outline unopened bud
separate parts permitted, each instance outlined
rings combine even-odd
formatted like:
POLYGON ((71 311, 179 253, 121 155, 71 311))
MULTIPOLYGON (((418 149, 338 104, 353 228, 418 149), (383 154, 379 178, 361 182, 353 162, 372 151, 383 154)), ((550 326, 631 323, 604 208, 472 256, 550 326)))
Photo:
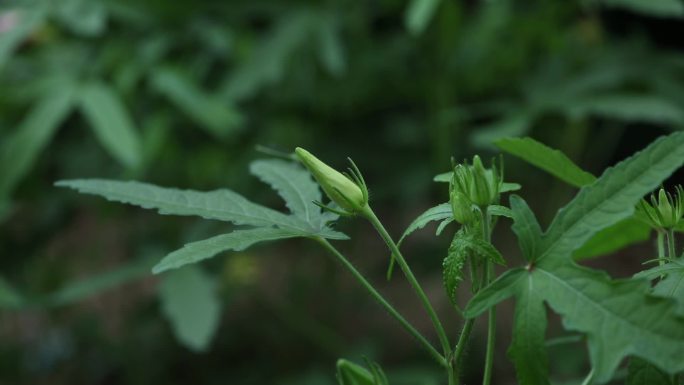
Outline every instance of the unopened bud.
POLYGON ((347 176, 334 169, 321 161, 306 150, 298 147, 294 151, 301 162, 311 173, 324 191, 330 199, 342 208, 350 212, 356 212, 360 211, 367 206, 368 198, 366 187, 352 180, 347 176))
POLYGON ((637 207, 637 214, 650 225, 655 228, 666 229, 672 229, 681 221, 684 214, 684 192, 681 186, 677 186, 675 195, 673 196, 661 188, 658 192, 657 199, 655 194, 651 195, 650 204, 644 199, 637 207))
POLYGON ((472 166, 465 164, 457 165, 454 169, 452 180, 452 187, 467 197, 471 202, 480 207, 484 207, 490 205, 498 203, 501 188, 503 180, 494 164, 491 169, 486 169, 483 164, 479 156, 475 155, 472 166))
POLYGON ((475 213, 473 210, 473 203, 465 195, 458 191, 451 189, 450 194, 450 203, 451 205, 453 218, 459 223, 464 225, 468 224, 472 222, 477 218, 475 213))

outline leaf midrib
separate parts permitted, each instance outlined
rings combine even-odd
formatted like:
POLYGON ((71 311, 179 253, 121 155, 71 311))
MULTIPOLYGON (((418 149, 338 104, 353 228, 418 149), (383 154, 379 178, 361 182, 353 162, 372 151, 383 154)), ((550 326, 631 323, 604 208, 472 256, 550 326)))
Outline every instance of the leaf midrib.
MULTIPOLYGON (((163 207, 158 207, 158 205, 162 204, 168 206, 179 209, 209 211, 221 212, 225 213, 263 221, 267 219, 272 222, 275 226, 285 229, 298 231, 306 233, 310 233, 309 229, 300 228, 283 222, 276 217, 279 216, 290 219, 298 219, 294 217, 286 215, 276 211, 268 212, 271 209, 254 204, 267 215, 267 218, 248 214, 242 206, 235 206, 237 211, 215 210, 211 210, 204 207, 189 203, 186 205, 180 205, 174 202, 146 197, 142 197, 134 194, 130 194, 125 192, 116 192, 117 195, 129 200, 133 201, 137 200, 146 202, 157 205, 156 209, 161 212, 166 211, 163 207), (275 219, 273 214, 276 214, 275 219)), ((201 217, 229 222, 234 222, 214 216, 210 216, 200 215, 201 217)), ((106 200, 117 201, 107 196, 103 196, 106 200)), ((133 204, 129 202, 122 203, 133 204)), ((184 190, 176 190, 180 192, 184 190)))
MULTIPOLYGON (((585 299, 592 306, 602 312, 612 316, 622 323, 628 325, 631 329, 636 329, 640 332, 644 331, 648 334, 661 339, 670 340, 674 339, 669 335, 665 335, 655 332, 653 332, 649 329, 645 329, 627 319, 608 309, 601 306, 590 297, 570 285, 564 280, 550 272, 541 268, 535 269, 545 274, 578 295, 580 297, 585 299)), ((678 339, 682 341, 682 338, 678 339)))
MULTIPOLYGON (((579 220, 575 221, 572 225, 568 227, 562 232, 556 238, 539 257, 536 261, 540 261, 549 256, 552 252, 568 232, 583 223, 585 218, 599 209, 608 200, 603 200, 600 204, 596 205, 582 216, 579 220)), ((642 167, 642 169, 639 173, 639 177, 632 178, 630 183, 625 184, 614 193, 616 195, 638 183, 635 182, 646 172, 654 167, 649 161, 649 167, 642 167)), ((628 209, 625 212, 625 218, 632 214, 634 211, 633 205, 630 205, 628 209)), ((670 156, 662 159, 656 164, 661 164, 666 159, 670 159, 670 156)), ((595 183, 588 186, 596 186, 596 181, 595 183)), ((649 154, 649 160, 653 155, 649 154)), ((621 219, 619 219, 614 222, 616 223, 621 219)), ((616 170, 614 166, 612 170, 616 170)))

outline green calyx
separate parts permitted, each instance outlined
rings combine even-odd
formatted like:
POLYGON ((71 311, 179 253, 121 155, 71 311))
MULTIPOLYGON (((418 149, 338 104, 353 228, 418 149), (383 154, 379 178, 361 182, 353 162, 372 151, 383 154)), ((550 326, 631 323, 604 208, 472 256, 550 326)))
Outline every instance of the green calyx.
POLYGON ((360 172, 351 159, 350 160, 352 168, 349 168, 349 174, 339 172, 326 164, 305 149, 297 147, 294 152, 300 161, 311 173, 328 197, 335 203, 345 210, 344 214, 351 215, 362 211, 367 208, 368 202, 368 191, 360 172))
POLYGON ((674 228, 681 221, 684 214, 684 190, 681 186, 677 186, 676 191, 674 196, 662 188, 658 191, 658 195, 652 194, 650 198, 650 203, 644 198, 637 207, 637 215, 652 227, 656 229, 666 230, 674 228))
POLYGON ((456 192, 460 194, 455 196, 467 198, 471 202, 480 208, 484 208, 490 205, 498 203, 501 190, 503 183, 503 178, 493 161, 490 169, 485 168, 479 156, 474 156, 472 165, 464 164, 455 165, 450 186, 451 192, 456 192))
POLYGON ((477 219, 477 215, 474 210, 475 208, 473 204, 469 199, 469 198, 459 191, 453 188, 450 188, 450 201, 453 217, 458 223, 465 225, 472 223, 477 219))

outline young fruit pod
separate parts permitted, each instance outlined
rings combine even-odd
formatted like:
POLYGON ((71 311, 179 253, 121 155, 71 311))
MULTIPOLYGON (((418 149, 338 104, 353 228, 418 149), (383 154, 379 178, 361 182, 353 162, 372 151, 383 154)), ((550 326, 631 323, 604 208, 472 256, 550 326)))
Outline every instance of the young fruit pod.
POLYGON ((479 156, 474 156, 472 166, 467 164, 460 164, 455 166, 452 179, 453 188, 468 198, 473 203, 481 208, 498 203, 501 190, 503 183, 503 179, 493 162, 491 169, 486 169, 483 164, 479 156))
POLYGON ((674 228, 681 221, 684 214, 684 190, 681 186, 677 186, 675 195, 674 196, 662 188, 658 191, 658 195, 652 194, 650 198, 650 205, 644 198, 637 207, 637 215, 652 227, 656 229, 667 230, 674 228))
POLYGON ((358 169, 352 162, 353 169, 350 169, 351 177, 336 170, 321 161, 308 151, 297 146, 295 153, 300 161, 311 173, 328 197, 335 203, 345 210, 347 214, 354 214, 363 211, 368 206, 368 191, 364 181, 358 169))

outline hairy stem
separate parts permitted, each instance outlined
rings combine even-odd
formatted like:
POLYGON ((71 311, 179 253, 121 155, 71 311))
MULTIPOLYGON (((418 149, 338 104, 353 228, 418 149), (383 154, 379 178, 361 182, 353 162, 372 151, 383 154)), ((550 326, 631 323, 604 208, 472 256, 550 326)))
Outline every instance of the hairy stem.
POLYGON ((346 257, 342 254, 327 240, 321 237, 314 237, 313 239, 323 246, 338 262, 342 264, 369 293, 387 312, 401 324, 403 328, 417 340, 431 355, 441 366, 448 366, 445 359, 419 331, 414 327, 392 306, 352 264, 346 257))
POLYGON ((463 361, 465 353, 465 347, 466 347, 471 334, 475 319, 471 318, 466 320, 463 327, 456 346, 454 352, 453 364, 454 368, 458 371, 455 382, 456 385, 460 384, 460 380, 461 370, 463 366, 463 361))
POLYGON ((386 243, 401 269, 404 274, 421 301, 423 306, 428 314, 438 335, 444 354, 447 358, 451 353, 451 348, 444 328, 429 300, 404 258, 398 247, 375 214, 368 205, 362 214, 368 219, 386 243))

